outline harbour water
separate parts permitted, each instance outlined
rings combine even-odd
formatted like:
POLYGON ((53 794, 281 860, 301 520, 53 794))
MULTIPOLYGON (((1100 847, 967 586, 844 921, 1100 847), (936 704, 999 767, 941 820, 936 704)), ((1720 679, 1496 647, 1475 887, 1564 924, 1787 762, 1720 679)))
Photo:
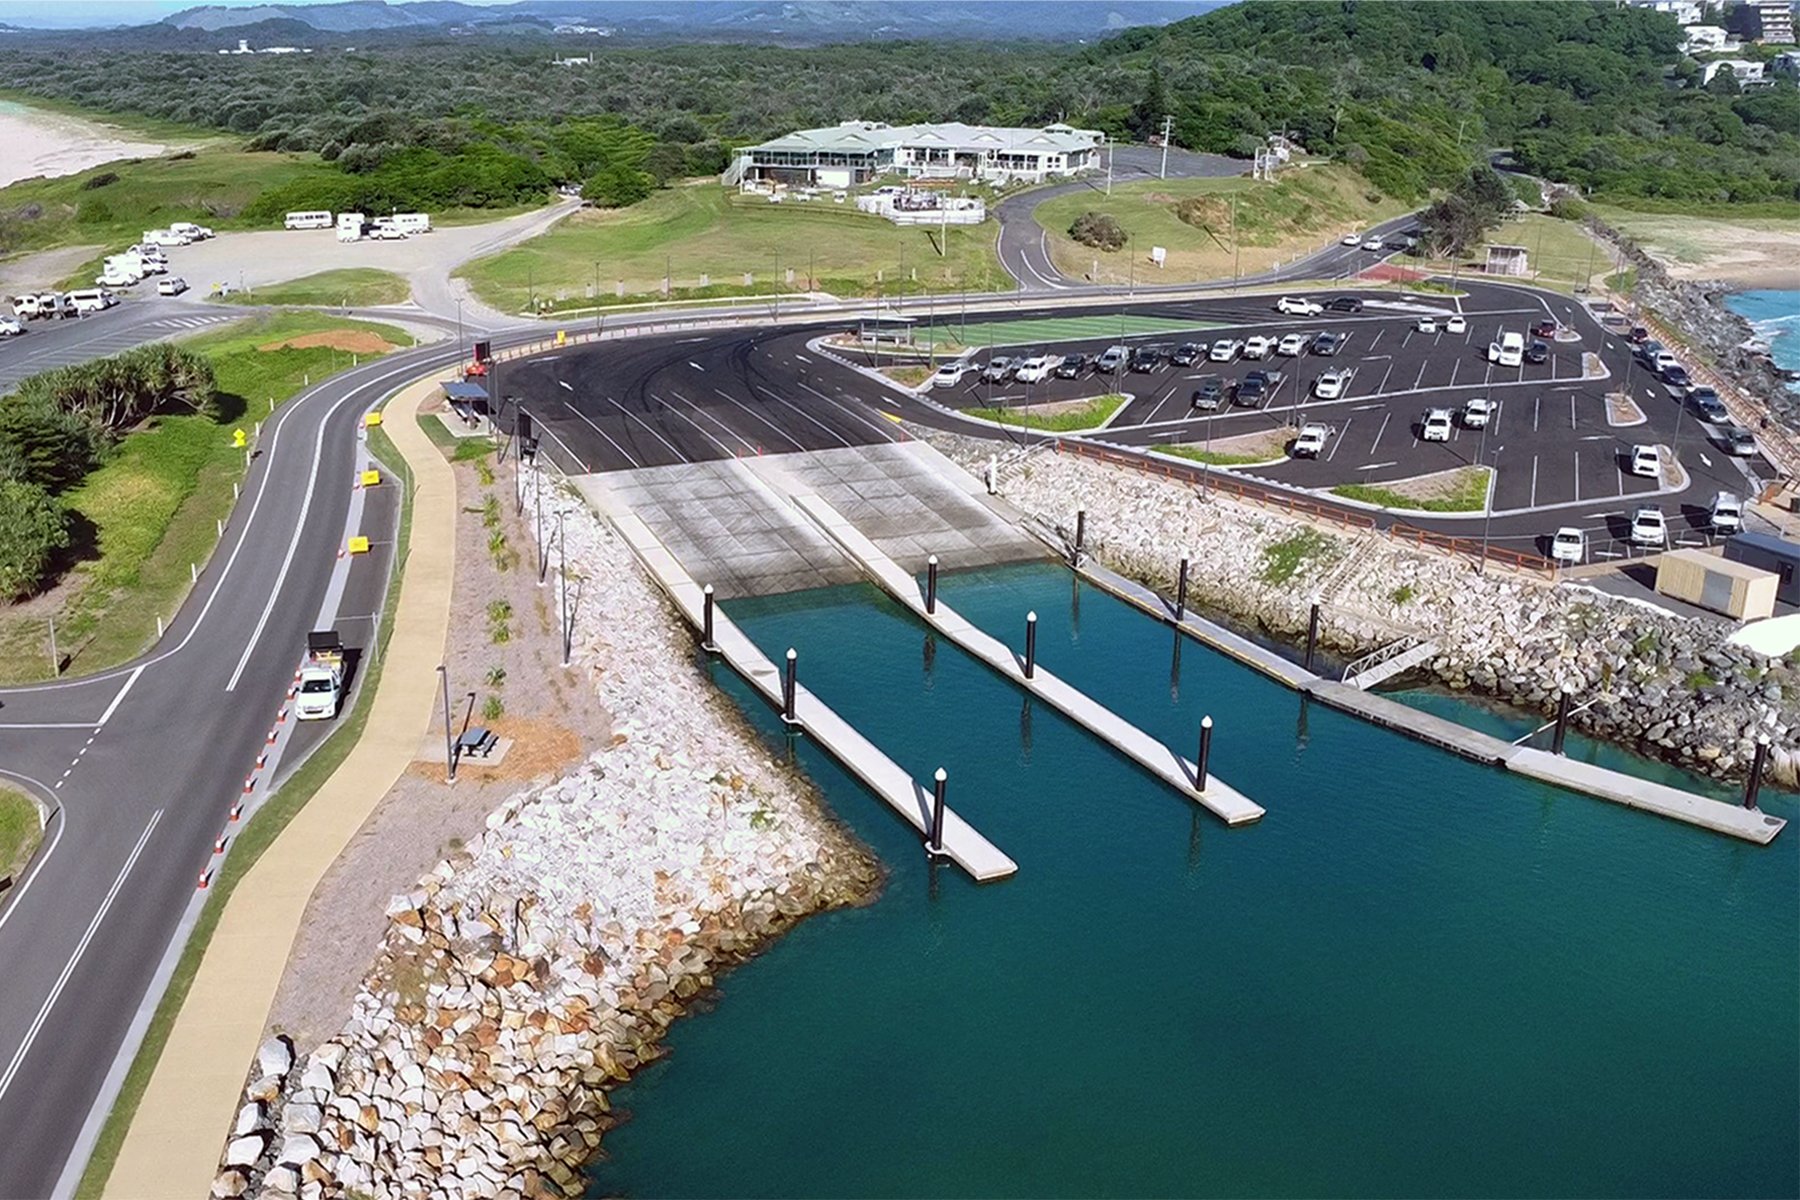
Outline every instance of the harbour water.
POLYGON ((1771 356, 1777 365, 1789 370, 1800 371, 1800 290, 1757 290, 1735 293, 1728 299, 1728 306, 1751 323, 1761 337, 1769 343, 1771 356))
MULTIPOLYGON (((1233 831, 961 654, 865 586, 732 603, 729 612, 772 658, 795 645, 807 685, 922 779, 944 765, 953 806, 1021 865, 1016 878, 983 887, 925 862, 914 833, 799 737, 793 750, 842 818, 879 852, 892 874, 877 903, 811 920, 723 981, 717 1007, 675 1024, 670 1056, 613 1096, 632 1118, 610 1134, 590 1177, 592 1196, 1201 1195, 1793 1195, 1800 1186, 1800 838, 1757 848, 1480 767, 1319 707, 1190 641, 1179 652, 1169 630, 1048 565, 945 577, 945 599, 996 637, 1019 642, 1027 609, 1038 612, 1040 660, 1151 733, 1186 747, 1207 712, 1217 721, 1213 768, 1269 810, 1262 823, 1233 831)), ((723 668, 717 678, 783 754, 779 721, 723 668)), ((1463 715, 1457 698, 1422 695, 1416 702, 1463 715)), ((1792 819, 1795 798, 1774 795, 1765 806, 1792 819)))

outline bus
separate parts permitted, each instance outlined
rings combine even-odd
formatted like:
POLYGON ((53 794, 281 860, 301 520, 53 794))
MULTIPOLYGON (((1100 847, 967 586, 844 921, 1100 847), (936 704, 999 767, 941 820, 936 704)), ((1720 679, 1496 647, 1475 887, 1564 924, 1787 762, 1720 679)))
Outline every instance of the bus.
POLYGON ((284 227, 290 230, 331 228, 333 224, 333 214, 328 211, 302 211, 286 213, 284 227))

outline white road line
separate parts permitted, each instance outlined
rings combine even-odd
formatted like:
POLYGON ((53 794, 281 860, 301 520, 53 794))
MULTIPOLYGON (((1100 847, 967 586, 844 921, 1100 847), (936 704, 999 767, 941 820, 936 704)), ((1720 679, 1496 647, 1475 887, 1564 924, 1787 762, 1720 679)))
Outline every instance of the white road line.
POLYGON ((1536 508, 1536 496, 1539 460, 1537 455, 1533 455, 1529 503, 1531 507, 1536 508))
POLYGON ((102 727, 108 722, 123 700, 145 669, 141 665, 132 671, 119 691, 98 720, 97 725, 102 727))
POLYGON ((1576 395, 1572 392, 1569 398, 1570 402, 1570 426, 1571 430, 1577 429, 1576 402, 1576 395))
POLYGON ((1579 480, 1580 474, 1580 459, 1579 450, 1574 453, 1574 470, 1573 474, 1574 486, 1574 501, 1579 503, 1581 499, 1580 492, 1579 480))
POLYGON ((617 400, 609 396, 601 395, 603 399, 617 408, 630 420, 635 420, 666 446, 676 457, 678 462, 688 462, 687 456, 659 431, 642 417, 617 400))
POLYGON ((804 382, 796 381, 800 387, 841 411, 854 420, 874 431, 880 441, 889 442, 894 440, 892 426, 885 426, 873 418, 851 406, 829 397, 804 382))
POLYGON ((697 371, 704 373, 705 369, 697 363, 689 359, 688 365, 697 371))
POLYGON ((1417 391, 1422 390, 1422 383, 1423 377, 1429 364, 1429 358, 1427 361, 1421 365, 1418 375, 1415 380, 1413 391, 1417 391))
POLYGON ((1393 466, 1397 464, 1397 460, 1384 462, 1366 464, 1357 468, 1358 471, 1371 471, 1393 466))
POLYGON ((5 1073, 0 1076, 0 1100, 4 1097, 49 1014, 61 994, 160 820, 164 810, 158 808, 151 818, 106 895, 28 1030, 5 1073))
POLYGON ((98 727, 92 722, 24 722, 22 723, 0 723, 0 733, 9 730, 72 730, 92 729, 98 727))
POLYGON ((1534 397, 1533 431, 1536 432, 1539 428, 1539 421, 1541 410, 1541 396, 1534 397))
POLYGON ((760 391, 768 399, 787 406, 840 442, 845 448, 854 445, 834 429, 824 423, 801 407, 787 400, 770 389, 752 384, 752 391, 760 391))
POLYGON ((1380 442, 1381 438, 1391 419, 1391 412, 1384 414, 1382 422, 1371 444, 1369 452, 1372 456, 1380 442))
POLYGON ((714 392, 731 405, 767 427, 796 450, 805 450, 804 445, 779 425, 751 405, 715 387, 714 392))
POLYGON ((1391 358, 1380 383, 1375 390, 1374 395, 1380 395, 1385 393, 1386 385, 1393 368, 1393 363, 1391 358))
POLYGON ((1337 431, 1330 451, 1326 456, 1327 462, 1335 459, 1336 454, 1343 443, 1348 430, 1354 419, 1353 417, 1349 417, 1342 428, 1337 431))
POLYGON ((609 444, 624 457, 631 467, 635 468, 642 465, 621 445, 617 442, 592 420, 569 403, 564 402, 567 409, 580 420, 587 424, 609 444))
MULTIPOLYGON (((57 828, 48 847, 40 854, 35 855, 31 869, 23 881, 12 891, 7 905, 0 913, 0 930, 21 906, 22 899, 56 849, 67 826, 67 819, 65 813, 63 819, 57 822, 57 828)), ((49 796, 52 790, 36 779, 0 768, 0 774, 31 785, 49 796)), ((60 806, 52 811, 50 819, 54 820, 63 811, 60 806)))
MULTIPOLYGON (((725 458, 737 457, 732 450, 681 409, 659 396, 651 395, 652 399, 665 407, 670 414, 678 417, 685 421, 718 449, 725 458)), ((721 428, 737 437, 740 442, 744 442, 747 448, 755 449, 750 443, 721 424, 721 428)))

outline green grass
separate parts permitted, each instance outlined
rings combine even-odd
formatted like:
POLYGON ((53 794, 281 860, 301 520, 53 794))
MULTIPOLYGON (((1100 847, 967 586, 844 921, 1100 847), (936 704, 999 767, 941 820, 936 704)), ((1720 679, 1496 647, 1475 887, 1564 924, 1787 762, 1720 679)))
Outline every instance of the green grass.
POLYGON ((1115 186, 1111 197, 1090 189, 1046 199, 1035 212, 1048 234, 1055 263, 1069 276, 1095 276, 1095 282, 1172 283, 1256 273, 1343 235, 1408 211, 1411 205, 1384 195, 1348 167, 1328 165, 1289 169, 1272 185, 1239 177, 1143 181, 1115 186), (1090 210, 1112 215, 1136 243, 1108 253, 1074 242, 1067 233, 1077 216, 1090 210), (1148 262, 1152 246, 1164 246, 1168 258, 1160 270, 1148 262))
POLYGON ((95 243, 114 250, 139 240, 144 230, 187 219, 218 229, 255 227, 239 215, 263 190, 308 178, 338 175, 337 170, 311 155, 244 151, 233 144, 206 146, 189 156, 117 161, 65 177, 21 181, 0 190, 0 254, 95 243), (84 186, 108 176, 117 178, 96 187, 84 186))
POLYGON ((1309 528, 1300 530, 1283 540, 1272 544, 1264 549, 1259 577, 1264 583, 1284 584, 1293 578, 1303 564, 1310 559, 1331 552, 1333 545, 1332 540, 1318 531, 1309 528))
MULTIPOLYGON (((234 485, 244 477, 244 452, 232 446, 233 430, 253 431, 255 423, 306 385, 352 365, 352 355, 326 346, 264 350, 263 346, 309 333, 348 329, 375 332, 393 346, 409 345, 412 339, 395 328, 309 313, 256 318, 192 339, 186 344, 212 361, 224 403, 220 420, 196 415, 163 415, 124 439, 107 462, 63 497, 92 536, 88 554, 60 583, 55 612, 59 649, 70 660, 70 674, 86 674, 124 662, 144 650, 156 636, 157 617, 170 618, 191 585, 190 564, 204 564, 217 542, 217 522, 231 515, 234 485)), ((0 679, 27 683, 50 676, 43 611, 0 613, 0 679)))
MULTIPOLYGON (((1533 212, 1506 222, 1486 239, 1491 244, 1520 245, 1528 249, 1530 273, 1526 279, 1540 286, 1567 293, 1578 287, 1591 286, 1593 280, 1609 271, 1612 265, 1607 251, 1593 240, 1579 223, 1533 212)), ((1466 261, 1485 263, 1486 250, 1484 245, 1471 251, 1466 261)))
POLYGON ((0 879, 12 878, 15 884, 41 840, 42 830, 37 807, 29 798, 7 787, 0 786, 0 879))
POLYGON ((659 300, 665 270, 672 280, 671 299, 715 298, 805 290, 810 272, 816 289, 853 296, 936 290, 1005 290, 1013 286, 994 258, 994 226, 950 227, 945 258, 934 247, 938 229, 903 229, 888 221, 827 202, 773 204, 734 195, 713 182, 660 190, 642 203, 621 210, 583 210, 538 237, 458 270, 485 302, 505 312, 524 312, 532 300, 558 311, 592 308, 597 275, 601 305, 659 300), (621 280, 627 293, 621 302, 615 292, 621 280), (796 275, 790 288, 784 278, 790 268, 796 275), (743 285, 744 273, 753 273, 752 285, 743 285))
POLYGON ((1213 466, 1232 466, 1257 464, 1269 461, 1270 455, 1248 455, 1206 450, 1199 446, 1174 444, 1158 444, 1151 447, 1154 451, 1213 466))
POLYGON ((365 677, 352 706, 329 737, 271 795, 239 835, 211 885, 212 894, 202 910, 95 1145, 75 1195, 81 1200, 99 1200, 134 1116, 225 907, 243 877, 353 749, 365 728, 382 673, 409 546, 414 484, 410 471, 387 435, 378 426, 369 432, 368 445, 374 454, 402 484, 402 506, 394 558, 375 647, 363 669, 365 677))
POLYGON ((352 307, 400 304, 410 299, 410 286, 405 279, 389 271, 371 268, 350 268, 322 272, 254 291, 234 292, 223 300, 227 303, 253 305, 352 307))
POLYGON ((1096 428, 1108 420, 1126 401, 1127 397, 1114 393, 1092 398, 1079 408, 1048 414, 1035 413, 1006 408, 972 408, 964 410, 965 415, 1004 425, 1049 432, 1072 432, 1096 428))
POLYGON ((1334 487, 1330 490, 1336 495, 1385 508, 1438 512, 1466 512, 1483 510, 1488 494, 1488 471, 1479 467, 1464 467, 1453 473, 1439 495, 1428 497, 1415 497, 1393 489, 1373 484, 1347 484, 1334 487))
POLYGON ((1684 684, 1689 690, 1698 690, 1716 685, 1717 681, 1703 670, 1696 670, 1691 672, 1685 677, 1684 684))

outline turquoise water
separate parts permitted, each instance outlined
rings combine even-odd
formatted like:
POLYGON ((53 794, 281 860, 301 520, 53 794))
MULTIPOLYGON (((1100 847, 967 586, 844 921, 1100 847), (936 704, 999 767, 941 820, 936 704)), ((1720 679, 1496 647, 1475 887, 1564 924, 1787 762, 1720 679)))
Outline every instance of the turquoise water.
MULTIPOLYGON (((952 868, 929 870, 912 832, 801 737, 795 753, 840 814, 892 869, 877 904, 812 920, 723 981, 718 1006, 672 1027, 671 1054, 614 1096, 633 1118, 610 1134, 590 1194, 643 1196, 1290 1195, 1794 1195, 1800 1188, 1799 836, 1759 849, 1481 768, 1321 708, 1190 642, 1175 665, 1171 632, 1051 566, 945 578, 945 599, 997 636, 1018 640, 1027 607, 1040 614, 1040 661, 1155 733, 1185 747, 1206 711, 1217 719, 1214 768, 1270 810, 1260 824, 1232 831, 945 643, 929 654, 924 629, 863 586, 730 605, 731 613, 772 657, 798 646, 803 680, 920 778, 945 765, 952 805, 1020 863, 1014 879, 980 887, 952 868)), ((723 668, 717 677, 780 749, 778 722, 723 668)))
POLYGON ((1747 319, 1771 345, 1771 356, 1778 366, 1793 370, 1800 370, 1800 290, 1760 290, 1732 294, 1728 299, 1728 307, 1747 319))

